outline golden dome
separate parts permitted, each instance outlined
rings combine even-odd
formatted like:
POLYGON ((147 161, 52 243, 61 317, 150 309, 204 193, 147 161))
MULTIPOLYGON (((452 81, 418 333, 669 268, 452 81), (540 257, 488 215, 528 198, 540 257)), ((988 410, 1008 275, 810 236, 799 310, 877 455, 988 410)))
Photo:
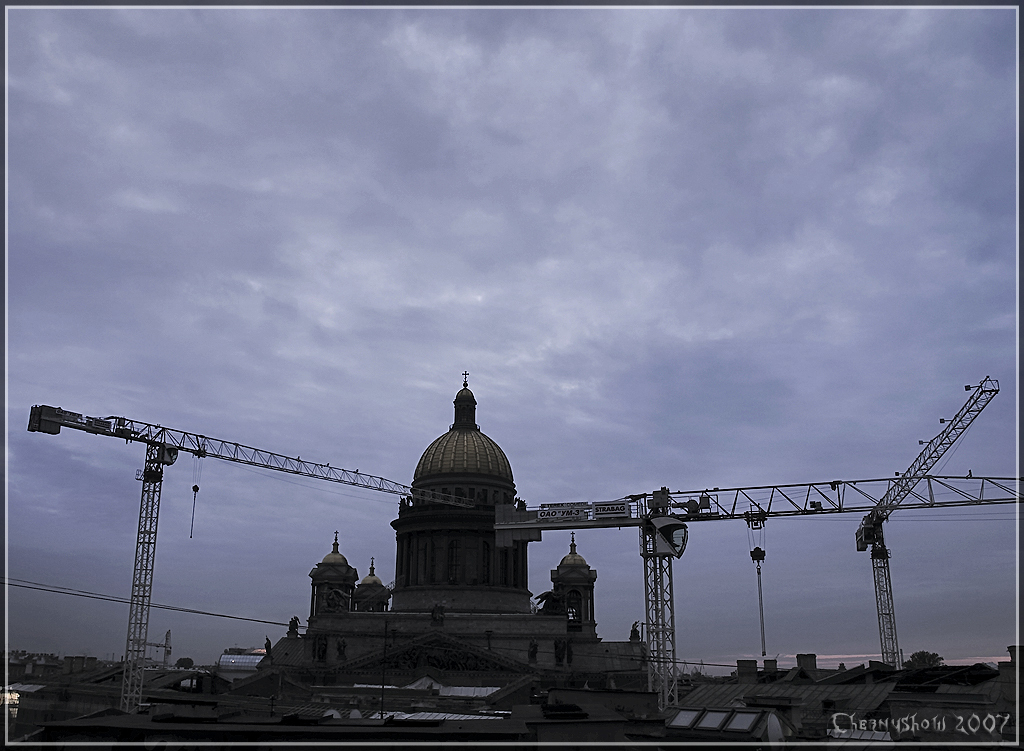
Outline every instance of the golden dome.
POLYGON ((322 563, 327 564, 336 564, 349 565, 346 557, 339 552, 338 538, 338 534, 336 531, 332 551, 323 558, 322 563))
POLYGON ((575 566, 589 566, 583 556, 577 553, 574 532, 572 534, 570 546, 570 552, 563 557, 559 563, 559 567, 568 565, 575 566))
POLYGON ((361 580, 359 586, 375 585, 384 586, 382 580, 374 574, 374 560, 372 556, 368 575, 361 580))
POLYGON ((437 475, 454 474, 477 474, 497 476, 511 483, 513 479, 511 467, 507 457, 497 443, 481 432, 475 421, 476 399, 464 380, 463 388, 458 392, 455 401, 455 421, 450 427, 449 431, 432 442, 423 453, 415 469, 413 481, 419 480, 437 475))
POLYGON ((449 432, 439 437, 428 446, 421 457, 414 473, 414 481, 431 476, 454 473, 461 474, 465 473, 491 475, 497 476, 510 482, 513 481, 511 466, 506 456, 497 443, 477 429, 453 427, 449 432))

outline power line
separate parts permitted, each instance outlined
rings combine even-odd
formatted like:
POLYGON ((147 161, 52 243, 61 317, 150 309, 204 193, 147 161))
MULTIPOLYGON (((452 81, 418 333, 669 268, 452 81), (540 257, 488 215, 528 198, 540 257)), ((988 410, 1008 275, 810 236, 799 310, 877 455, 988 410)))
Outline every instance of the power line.
MULTIPOLYGON (((9 586, 106 601, 129 604, 131 600, 123 597, 81 590, 8 577, 4 582, 9 586)), ((258 619, 167 605, 151 603, 150 607, 180 612, 283 626, 289 626, 289 623, 258 619)), ((728 667, 735 668, 735 664, 722 664, 692 660, 677 659, 669 661, 678 664, 692 665, 696 668, 700 665, 715 667, 728 667)), ((626 662, 646 664, 646 658, 625 657, 626 662)), ((553 650, 542 649, 543 654, 553 653, 553 650)))
MULTIPOLYGON (((99 600, 130 604, 130 599, 123 597, 64 587, 59 587, 20 579, 6 578, 5 582, 9 586, 35 590, 99 600)), ((161 604, 151 603, 149 607, 181 612, 216 617, 284 626, 289 626, 289 623, 231 615, 161 604)))

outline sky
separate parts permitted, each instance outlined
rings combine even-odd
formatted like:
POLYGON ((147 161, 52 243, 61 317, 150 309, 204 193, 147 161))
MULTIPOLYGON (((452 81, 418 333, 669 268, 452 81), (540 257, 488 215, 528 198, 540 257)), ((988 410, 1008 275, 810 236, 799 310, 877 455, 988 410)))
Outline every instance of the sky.
MULTIPOLYGON (((66 429, 56 436, 25 431, 31 405, 47 404, 90 415, 127 417, 409 483, 421 452, 453 422, 452 401, 467 370, 481 429, 504 449, 527 504, 614 499, 667 486, 675 490, 890 477, 905 469, 968 397, 963 385, 998 378, 1001 391, 933 472, 948 475, 1019 477, 1016 8, 198 9, 7 8, 6 531, 8 577, 126 598, 130 594, 145 447, 66 429)), ((184 455, 164 475, 152 602, 280 623, 308 616, 308 574, 339 532, 340 549, 363 577, 372 557, 384 582, 394 579, 396 496, 184 455)), ((895 513, 887 528, 900 648, 938 652, 948 663, 1004 660, 1018 638, 1017 523, 1013 505, 895 513)), ((880 658, 870 558, 853 544, 859 515, 770 520, 765 530, 764 613, 768 656, 790 666, 796 653, 817 653, 821 667, 880 658)), ((744 523, 691 524, 687 551, 674 564, 678 658, 724 664, 760 656, 757 582, 744 523)), ((124 651, 128 605, 7 587, 8 648, 118 658, 124 651)), ((578 549, 595 570, 598 635, 621 641, 644 615, 643 570, 635 528, 579 532, 578 549)), ((211 664, 224 649, 283 637, 284 626, 153 609, 150 641, 172 630, 173 655, 211 664)), ((561 529, 530 545, 530 591, 543 593, 570 537, 561 529)))

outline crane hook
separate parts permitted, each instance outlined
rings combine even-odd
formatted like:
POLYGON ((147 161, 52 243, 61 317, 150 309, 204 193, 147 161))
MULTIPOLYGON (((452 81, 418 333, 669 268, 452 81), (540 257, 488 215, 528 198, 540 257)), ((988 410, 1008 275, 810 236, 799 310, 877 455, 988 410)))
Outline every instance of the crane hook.
POLYGON ((204 452, 194 454, 193 471, 193 475, 194 483, 192 487, 193 493, 193 502, 192 517, 190 527, 190 540, 193 536, 195 511, 197 496, 200 488, 199 484, 201 477, 204 452))
POLYGON ((763 607, 762 582, 761 579, 761 564, 765 559, 765 551, 759 546, 750 551, 751 559, 756 565, 758 588, 759 610, 761 637, 762 657, 766 657, 765 633, 763 607))
POLYGON ((192 515, 190 527, 190 540, 193 536, 195 511, 197 496, 199 489, 198 484, 194 484, 192 488, 194 494, 193 503, 192 515))

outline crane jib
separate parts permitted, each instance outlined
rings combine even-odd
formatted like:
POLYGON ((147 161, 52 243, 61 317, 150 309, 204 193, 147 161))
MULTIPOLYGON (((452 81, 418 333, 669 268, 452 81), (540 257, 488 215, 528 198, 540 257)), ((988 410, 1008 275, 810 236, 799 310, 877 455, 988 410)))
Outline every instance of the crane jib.
POLYGON ((239 444, 120 417, 97 418, 47 405, 33 405, 30 412, 28 431, 59 435, 62 427, 144 443, 147 447, 145 467, 139 476, 143 483, 125 655, 126 666, 123 674, 121 708, 127 712, 136 711, 141 707, 151 591, 154 566, 160 496, 164 467, 174 463, 180 450, 201 457, 208 457, 401 495, 402 501, 434 503, 473 507, 473 501, 432 491, 428 493, 380 477, 314 463, 239 444))
MULTIPOLYGON (((955 441, 963 434, 978 415, 999 391, 999 382, 986 376, 977 386, 965 385, 965 391, 975 391, 943 430, 927 444, 905 473, 899 473, 875 508, 864 517, 855 535, 857 551, 865 552, 870 546, 874 580, 882 662, 900 668, 901 662, 895 620, 893 595, 888 561, 890 554, 884 542, 883 523, 904 499, 910 496, 921 476, 934 466, 955 441)), ((941 425, 948 422, 940 418, 941 425)))
POLYGON ((31 408, 28 431, 58 435, 62 426, 99 435, 105 435, 186 452, 199 457, 207 457, 334 482, 410 497, 419 501, 467 507, 476 505, 470 500, 432 491, 428 496, 412 487, 381 477, 307 461, 240 444, 121 417, 97 418, 46 405, 36 405, 31 408))
POLYGON ((987 377, 976 387, 966 387, 974 392, 961 409, 951 420, 945 421, 947 427, 928 443, 908 469, 895 480, 886 494, 878 503, 879 510, 883 512, 899 504, 913 490, 920 478, 934 466, 948 449, 967 429, 971 423, 999 391, 998 381, 987 377))

